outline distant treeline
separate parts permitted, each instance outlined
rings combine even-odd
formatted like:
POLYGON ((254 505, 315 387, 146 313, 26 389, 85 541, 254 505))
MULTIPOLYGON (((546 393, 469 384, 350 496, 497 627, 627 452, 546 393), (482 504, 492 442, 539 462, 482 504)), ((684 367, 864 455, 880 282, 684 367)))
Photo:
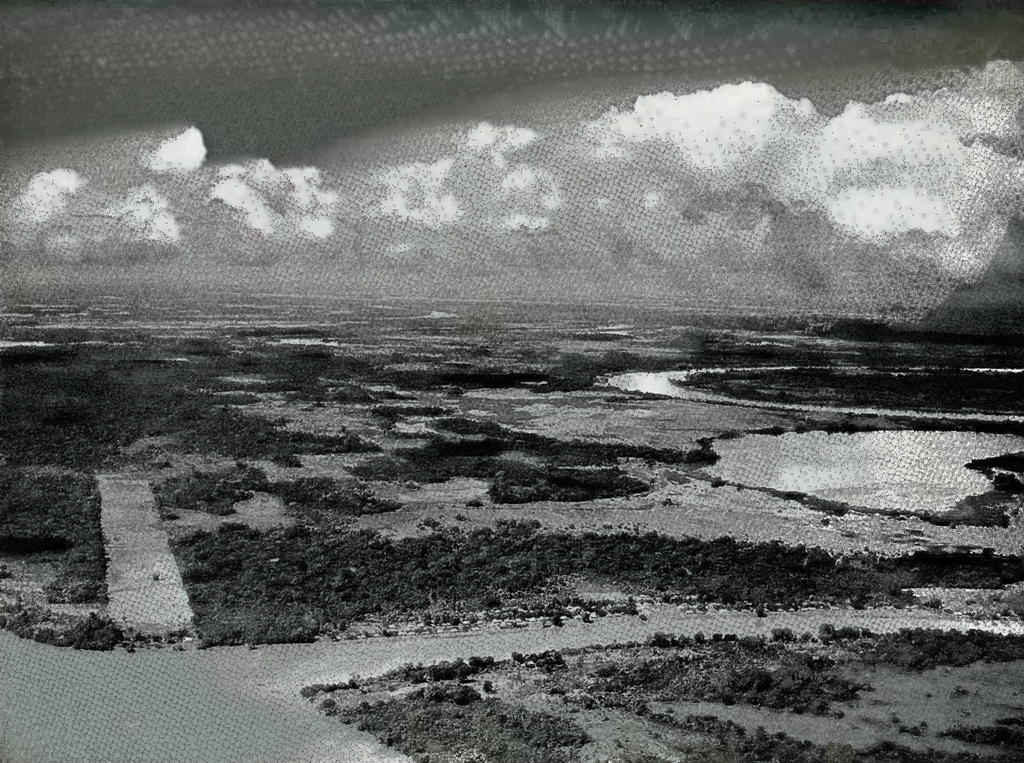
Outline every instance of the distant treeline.
POLYGON ((873 342, 923 342, 1017 347, 1024 346, 1024 334, 972 334, 957 332, 933 330, 908 326, 899 326, 876 320, 849 318, 835 321, 820 333, 845 339, 873 342))

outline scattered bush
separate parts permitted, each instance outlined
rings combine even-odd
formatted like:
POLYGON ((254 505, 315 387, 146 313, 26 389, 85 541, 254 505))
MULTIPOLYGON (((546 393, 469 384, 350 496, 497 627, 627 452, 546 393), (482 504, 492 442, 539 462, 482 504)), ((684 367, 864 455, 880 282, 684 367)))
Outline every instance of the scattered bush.
POLYGON ((1024 721, 1018 718, 998 719, 994 725, 982 727, 972 727, 956 726, 941 733, 940 736, 954 738, 968 743, 1000 747, 1002 750, 1024 753, 1024 721))
POLYGON ((341 516, 355 516, 392 512, 402 507, 400 503, 380 500, 364 485, 352 480, 341 481, 326 477, 306 477, 291 481, 275 482, 265 489, 280 497, 293 513, 299 514, 309 519, 322 521, 341 516))
POLYGON ((874 643, 866 648, 862 658, 869 662, 895 665, 902 668, 919 671, 933 668, 941 665, 964 666, 983 660, 987 662, 1007 662, 1024 659, 1024 635, 1001 635, 978 630, 964 632, 933 629, 902 629, 897 633, 884 634, 874 637, 874 643))

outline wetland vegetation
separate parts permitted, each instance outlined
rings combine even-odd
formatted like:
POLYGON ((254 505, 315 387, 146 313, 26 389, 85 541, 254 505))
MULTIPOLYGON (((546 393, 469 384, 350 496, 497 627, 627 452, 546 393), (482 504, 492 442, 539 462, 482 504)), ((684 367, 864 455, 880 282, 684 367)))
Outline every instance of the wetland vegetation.
MULTIPOLYGON (((983 533, 1012 533, 1019 524, 1019 491, 1002 475, 1018 463, 1004 453, 969 464, 992 488, 932 518, 948 532, 940 544, 923 531, 902 551, 880 554, 870 544, 817 542, 853 516, 898 529, 897 514, 787 486, 759 487, 747 478, 715 479, 728 440, 755 434, 884 432, 894 429, 971 429, 971 422, 762 411, 614 393, 601 386, 610 374, 736 367, 739 371, 694 377, 701 388, 747 397, 766 367, 786 366, 760 394, 766 399, 823 400, 869 389, 835 349, 809 334, 756 335, 741 327, 669 330, 665 321, 632 325, 648 344, 599 327, 627 322, 603 318, 593 330, 520 328, 484 337, 410 319, 383 344, 380 325, 221 327, 192 337, 23 326, 9 333, 12 341, 48 341, 55 345, 2 348, 5 407, 0 419, 0 585, 6 598, 3 625, 18 635, 48 644, 91 650, 136 649, 146 644, 219 646, 342 640, 359 634, 522 626, 532 618, 564 635, 608 614, 643 619, 652 608, 676 604, 696 618, 720 606, 754 619, 780 609, 829 607, 874 610, 884 619, 921 603, 911 589, 983 589, 1004 595, 1009 623, 1024 574, 1024 559, 988 548, 983 534, 955 545, 965 524, 983 533), (166 532, 195 616, 192 631, 144 635, 108 617, 100 503, 94 473, 130 474, 152 487, 160 532, 166 532), (815 540, 745 540, 701 529, 705 500, 726 511, 732 497, 764 508, 753 518, 770 528, 781 508, 817 511, 815 540), (671 511, 674 523, 647 527, 671 511)), ((874 635, 858 627, 811 627, 807 634, 776 627, 770 639, 716 632, 692 637, 663 633, 647 643, 481 657, 405 667, 382 678, 349 677, 303 691, 323 711, 420 760, 439 760, 455 749, 472 758, 568 763, 606 743, 608 717, 639 731, 608 759, 652 763, 675 759, 825 761, 950 763, 978 758, 970 743, 1011 755, 1017 727, 985 716, 974 725, 892 723, 896 740, 841 750, 795 726, 770 726, 783 716, 836 726, 871 704, 880 672, 919 677, 936 670, 965 671, 992 661, 1015 671, 1024 660, 1021 636, 915 629, 874 635)), ((993 382, 976 407, 1006 410, 1006 377, 967 370, 1009 363, 1011 348, 994 347, 955 362, 953 351, 857 344, 866 377, 904 371, 933 356, 936 384, 993 382)), ((914 405, 916 391, 899 382, 880 386, 880 405, 914 405)))
MULTIPOLYGON (((699 760, 827 762, 837 758, 865 763, 952 763, 959 760, 1009 762, 1019 743, 1019 719, 1002 717, 987 727, 955 726, 934 736, 927 723, 907 724, 896 716, 911 709, 916 698, 908 697, 891 714, 906 742, 890 740, 862 747, 796 738, 783 731, 769 732, 761 724, 752 731, 731 719, 691 712, 698 701, 705 707, 746 707, 745 716, 778 726, 778 719, 809 714, 840 725, 875 692, 873 666, 883 662, 901 671, 922 669, 907 664, 889 647, 934 642, 941 634, 914 629, 878 637, 865 630, 824 627, 817 637, 780 629, 771 638, 685 637, 657 634, 647 642, 515 655, 508 659, 477 657, 425 666, 409 664, 374 678, 307 686, 300 693, 327 715, 354 725, 419 761, 446 754, 493 756, 495 739, 488 731, 500 729, 505 759, 565 762, 595 755, 602 725, 613 718, 623 735, 615 746, 616 761, 668 761, 687 753, 704 755, 699 760), (992 748, 989 754, 920 745, 922 735, 934 739, 957 739, 992 748)), ((984 657, 976 651, 967 662, 948 652, 933 664, 965 665, 984 657)), ((991 650, 983 659, 1019 659, 1020 638, 998 658, 991 650)), ((958 645, 966 644, 978 634, 959 634, 958 645)))

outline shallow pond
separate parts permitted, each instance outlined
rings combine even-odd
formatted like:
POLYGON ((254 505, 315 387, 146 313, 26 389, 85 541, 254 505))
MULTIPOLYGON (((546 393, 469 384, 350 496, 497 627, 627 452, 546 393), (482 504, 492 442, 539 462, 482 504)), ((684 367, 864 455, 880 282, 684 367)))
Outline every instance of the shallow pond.
POLYGON ((962 432, 880 431, 850 434, 828 434, 823 432, 789 433, 780 436, 754 435, 714 442, 721 461, 706 470, 715 477, 746 485, 806 493, 822 498, 870 508, 916 511, 939 511, 951 509, 958 501, 968 496, 987 492, 992 484, 982 474, 964 467, 970 460, 1024 450, 1024 437, 962 432))

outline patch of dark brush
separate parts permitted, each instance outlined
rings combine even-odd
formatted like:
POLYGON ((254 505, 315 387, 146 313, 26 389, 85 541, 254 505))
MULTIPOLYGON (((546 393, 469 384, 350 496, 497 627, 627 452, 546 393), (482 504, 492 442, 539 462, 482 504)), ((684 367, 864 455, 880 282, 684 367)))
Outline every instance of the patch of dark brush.
POLYGON ((326 477, 304 477, 291 481, 281 481, 272 483, 265 488, 269 492, 280 497, 284 501, 288 511, 305 519, 323 523, 339 517, 351 517, 392 512, 401 508, 401 503, 379 499, 367 487, 354 480, 341 481, 326 477))
POLYGON ((995 725, 985 726, 969 726, 957 725, 950 729, 941 732, 940 736, 959 740, 967 743, 997 747, 1006 752, 1024 753, 1024 728, 1022 728, 1020 719, 1005 719, 1013 723, 1002 723, 998 720, 995 725))
POLYGON ((372 414, 392 423, 408 417, 439 417, 451 414, 451 410, 440 406, 432 405, 377 405, 370 410, 372 414))
POLYGON ((592 739, 574 720, 526 708, 491 697, 485 698, 469 685, 441 683, 412 693, 400 699, 391 699, 372 704, 364 702, 354 707, 339 708, 333 700, 322 701, 321 708, 327 715, 337 715, 343 722, 356 724, 360 730, 374 734, 382 743, 395 748, 419 763, 457 758, 510 761, 525 763, 570 763, 578 759, 580 749, 592 739))
MULTIPOLYGON (((505 597, 535 595, 566 575, 579 575, 620 585, 632 585, 672 603, 691 596, 705 602, 798 606, 811 599, 860 605, 910 602, 904 589, 935 585, 933 575, 911 559, 904 564, 868 554, 836 557, 820 549, 786 546, 780 542, 754 544, 723 538, 711 541, 680 539, 654 533, 540 533, 538 523, 498 521, 496 529, 481 528, 466 532, 456 527, 439 527, 428 535, 395 540, 371 531, 338 532, 313 525, 262 531, 228 523, 215 532, 202 531, 171 541, 201 629, 210 643, 245 643, 249 641, 309 638, 370 614, 392 612, 427 612, 439 601, 460 612, 500 607, 505 597)), ((985 578, 967 573, 956 557, 932 560, 941 568, 940 581, 985 582, 985 578)))
POLYGON ((50 603, 72 603, 103 602, 106 596, 106 559, 100 522, 101 506, 98 487, 93 476, 79 473, 61 473, 10 468, 2 468, 0 472, 0 546, 12 553, 52 554, 57 570, 56 578, 46 585, 45 592, 50 603))
POLYGON ((216 396, 207 390, 216 386, 216 378, 233 372, 233 355, 209 357, 209 363, 156 366, 146 362, 147 347, 88 347, 71 358, 48 364, 5 364, 3 368, 4 406, 0 421, 0 441, 5 442, 4 455, 14 465, 47 464, 79 469, 98 469, 119 458, 120 448, 144 436, 174 435, 187 450, 216 453, 235 458, 276 458, 291 454, 372 451, 376 446, 350 434, 326 436, 289 432, 279 423, 253 418, 219 403, 216 396))
POLYGON ((224 516, 235 513, 234 504, 252 498, 257 491, 266 491, 270 485, 266 475, 261 469, 238 463, 230 469, 207 472, 193 469, 184 475, 172 477, 152 486, 154 497, 162 519, 176 519, 180 510, 199 511, 224 516))

